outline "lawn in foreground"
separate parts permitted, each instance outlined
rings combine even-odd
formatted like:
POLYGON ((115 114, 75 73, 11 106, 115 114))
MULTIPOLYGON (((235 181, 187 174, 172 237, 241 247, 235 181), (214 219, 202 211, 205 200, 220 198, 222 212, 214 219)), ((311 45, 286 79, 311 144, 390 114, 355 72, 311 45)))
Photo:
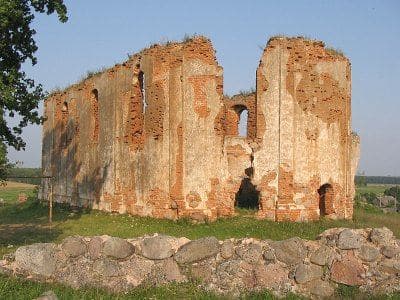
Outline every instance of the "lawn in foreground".
MULTIPOLYGON (((10 277, 4 275, 0 275, 0 299, 12 299, 19 300, 36 298, 45 292, 51 290, 57 295, 60 300, 78 299, 85 300, 99 299, 104 300, 147 299, 155 300, 158 299, 181 299, 228 300, 233 298, 229 296, 219 295, 212 292, 199 288, 197 283, 193 282, 181 283, 171 283, 160 287, 150 286, 141 286, 125 294, 113 294, 101 289, 89 288, 77 290, 60 284, 37 282, 33 282, 25 279, 10 277)), ((361 299, 382 300, 380 299, 391 300, 400 299, 400 293, 382 296, 373 296, 364 294, 356 287, 351 287, 340 284, 334 295, 331 299, 361 299)), ((307 299, 301 296, 293 294, 289 294, 282 298, 278 298, 267 291, 258 292, 240 295, 240 299, 247 300, 269 300, 275 299, 295 300, 307 299)))
MULTIPOLYGON (((85 236, 104 235, 118 236, 124 238, 134 237, 149 234, 158 233, 180 237, 186 237, 190 239, 195 239, 206 236, 214 236, 219 239, 249 237, 265 239, 281 240, 296 236, 306 239, 315 239, 320 233, 329 228, 336 227, 362 228, 369 227, 380 227, 385 226, 392 230, 396 236, 400 238, 400 216, 396 213, 383 213, 379 210, 371 206, 355 208, 353 220, 336 220, 322 219, 318 221, 301 223, 281 222, 275 222, 264 220, 258 220, 251 215, 243 214, 229 218, 222 218, 214 222, 202 224, 192 224, 186 219, 175 221, 125 215, 111 214, 98 211, 83 210, 73 212, 65 206, 56 205, 54 209, 54 220, 52 226, 47 223, 48 209, 46 204, 37 202, 33 197, 24 204, 18 204, 14 201, 8 201, 4 206, 0 207, 0 255, 13 250, 18 246, 38 242, 59 242, 64 238, 71 235, 81 235, 85 236)), ((0 197, 5 198, 4 192, 0 190, 0 197)), ((14 198, 18 194, 15 190, 14 198)))
MULTIPOLYGON (((296 236, 307 239, 315 239, 318 234, 329 228, 336 227, 346 227, 355 228, 387 226, 400 238, 400 219, 399 214, 393 213, 385 214, 372 206, 355 207, 354 220, 333 220, 323 219, 315 222, 299 223, 293 223, 285 222, 279 223, 263 220, 258 220, 244 212, 235 217, 220 219, 215 222, 202 224, 192 224, 187 220, 173 221, 123 215, 110 214, 97 211, 84 210, 72 212, 68 207, 56 205, 54 211, 54 221, 51 227, 47 221, 48 209, 46 205, 37 201, 33 197, 27 202, 23 204, 17 204, 15 200, 19 192, 15 189, 11 191, 0 191, 0 196, 7 200, 5 205, 0 208, 0 255, 14 250, 19 246, 36 242, 60 242, 65 236, 76 235, 90 236, 106 234, 125 238, 139 236, 147 234, 159 233, 176 236, 183 236, 194 239, 206 236, 214 236, 219 239, 247 237, 280 240, 296 236)), ((174 284, 161 287, 144 287, 137 289, 126 295, 113 295, 101 290, 92 289, 76 290, 56 284, 35 283, 20 279, 11 278, 6 276, 0 276, 0 299, 32 299, 48 289, 54 290, 61 299, 190 299, 222 299, 213 293, 205 292, 192 283, 174 284)), ((343 286, 337 292, 337 298, 353 298, 353 295, 361 295, 356 289, 343 286)), ((269 292, 247 295, 244 299, 273 299, 269 292)), ((392 299, 399 299, 400 295, 396 293, 392 299)), ((292 299, 298 297, 288 296, 292 299)))

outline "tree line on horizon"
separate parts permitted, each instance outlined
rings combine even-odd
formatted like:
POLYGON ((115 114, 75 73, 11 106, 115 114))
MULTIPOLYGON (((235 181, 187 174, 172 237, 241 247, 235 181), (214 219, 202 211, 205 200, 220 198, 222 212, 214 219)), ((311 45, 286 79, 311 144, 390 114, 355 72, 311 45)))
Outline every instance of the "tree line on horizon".
MULTIPOLYGON (((39 178, 15 178, 18 177, 42 177, 42 168, 31 168, 15 167, 11 167, 7 175, 8 180, 13 181, 32 184, 39 185, 42 180, 39 178)), ((400 185, 400 176, 375 176, 355 175, 355 182, 356 186, 365 186, 368 184, 381 184, 400 185)))
POLYGON ((355 178, 355 182, 356 186, 365 186, 368 184, 394 184, 392 185, 400 184, 400 176, 372 176, 360 175, 356 175, 355 178))

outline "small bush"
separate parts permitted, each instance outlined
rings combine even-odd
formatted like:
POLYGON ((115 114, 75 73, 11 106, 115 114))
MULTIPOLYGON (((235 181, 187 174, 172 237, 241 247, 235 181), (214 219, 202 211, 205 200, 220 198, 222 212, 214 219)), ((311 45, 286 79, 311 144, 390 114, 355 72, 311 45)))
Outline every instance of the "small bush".
POLYGON ((331 47, 326 47, 325 50, 330 54, 334 56, 338 56, 345 57, 345 56, 344 52, 340 49, 331 47))
POLYGON ((366 202, 370 204, 374 205, 376 200, 377 200, 377 196, 376 193, 372 192, 365 192, 367 193, 363 193, 362 192, 361 197, 365 198, 366 202))
POLYGON ((244 96, 248 96, 254 94, 256 92, 256 88, 254 87, 252 87, 248 90, 240 90, 238 94, 239 95, 244 96))

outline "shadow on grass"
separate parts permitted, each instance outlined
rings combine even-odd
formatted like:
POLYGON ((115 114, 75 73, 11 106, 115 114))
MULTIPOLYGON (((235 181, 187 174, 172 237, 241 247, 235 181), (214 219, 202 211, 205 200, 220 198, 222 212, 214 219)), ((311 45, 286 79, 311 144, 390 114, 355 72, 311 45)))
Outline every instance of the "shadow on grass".
POLYGON ((48 214, 49 210, 47 204, 39 202, 33 195, 24 203, 8 203, 0 208, 0 252, 7 252, 4 247, 12 248, 23 245, 41 242, 52 242, 63 233, 63 230, 57 226, 57 223, 63 222, 67 220, 74 220, 78 219, 84 214, 89 212, 85 210, 77 210, 72 212, 71 208, 63 205, 55 204, 53 211, 53 224, 49 224, 48 219, 48 214))
POLYGON ((5 225, 0 225, 0 247, 12 247, 35 243, 42 242, 51 242, 61 234, 61 230, 47 226, 36 225, 16 224, 9 224, 5 225))

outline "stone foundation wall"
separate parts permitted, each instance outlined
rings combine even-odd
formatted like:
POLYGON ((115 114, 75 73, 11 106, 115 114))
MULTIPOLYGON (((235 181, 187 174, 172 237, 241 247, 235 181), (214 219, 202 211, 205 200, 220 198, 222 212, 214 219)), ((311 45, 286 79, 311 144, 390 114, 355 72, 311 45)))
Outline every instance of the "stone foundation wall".
POLYGON ((88 286, 105 288, 115 292, 122 292, 143 284, 159 285, 171 282, 182 282, 193 279, 198 280, 202 288, 233 296, 246 292, 268 289, 279 295, 291 292, 315 298, 319 298, 332 295, 338 283, 355 286, 368 293, 389 293, 400 290, 400 242, 388 228, 358 229, 335 228, 327 230, 314 241, 293 238, 281 241, 261 240, 250 238, 219 241, 212 236, 191 241, 186 238, 178 238, 161 235, 148 236, 131 239, 123 239, 107 236, 85 237, 75 236, 64 239, 61 244, 35 244, 18 248, 15 253, 6 256, 0 263, 0 272, 22 276, 35 280, 43 280, 63 283, 76 288, 88 286))

